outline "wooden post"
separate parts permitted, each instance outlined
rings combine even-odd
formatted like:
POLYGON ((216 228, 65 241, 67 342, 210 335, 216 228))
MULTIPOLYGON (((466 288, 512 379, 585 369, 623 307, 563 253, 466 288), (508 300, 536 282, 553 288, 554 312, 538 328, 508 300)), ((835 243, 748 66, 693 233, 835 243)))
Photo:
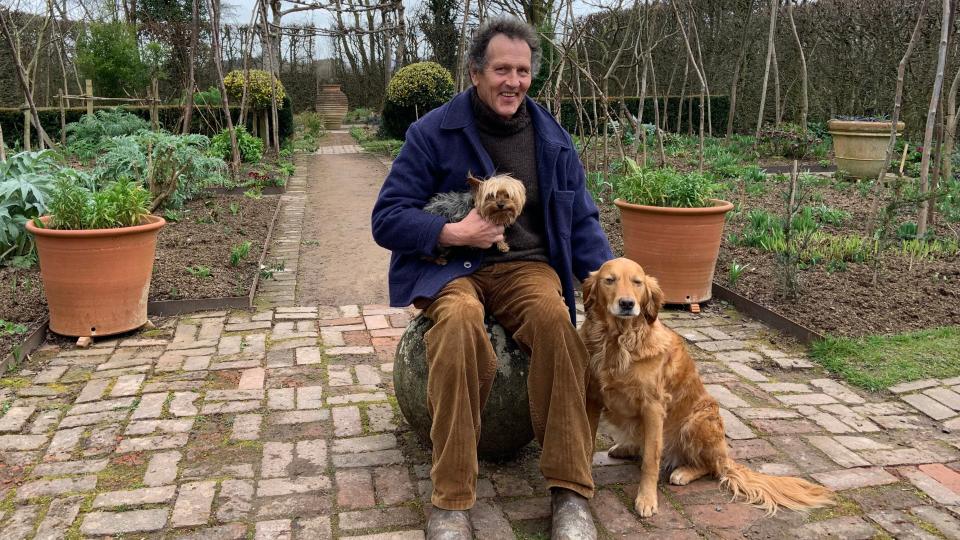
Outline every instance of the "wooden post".
POLYGON ((86 89, 87 105, 87 114, 91 115, 95 114, 94 113, 93 89, 92 80, 86 78, 85 85, 86 89))
POLYGON ((31 151, 31 116, 29 110, 24 110, 24 123, 23 138, 24 150, 31 151))
POLYGON ((61 146, 65 148, 65 106, 63 94, 58 93, 58 97, 60 113, 60 138, 61 146))
POLYGON ((150 111, 152 127, 153 131, 159 131, 158 104, 159 100, 158 79, 153 77, 151 80, 151 94, 152 100, 150 103, 150 111))

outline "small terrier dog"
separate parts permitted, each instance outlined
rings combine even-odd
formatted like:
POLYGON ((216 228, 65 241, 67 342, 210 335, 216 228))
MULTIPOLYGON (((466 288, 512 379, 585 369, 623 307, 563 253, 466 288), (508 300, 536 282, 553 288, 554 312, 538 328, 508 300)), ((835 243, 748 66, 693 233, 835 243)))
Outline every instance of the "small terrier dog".
MULTIPOLYGON (((521 212, 526 201, 525 186, 521 181, 507 174, 496 175, 485 180, 481 180, 468 173, 467 183, 471 186, 469 191, 440 193, 433 196, 424 208, 425 212, 445 217, 451 222, 459 222, 467 216, 472 208, 476 208, 479 215, 494 224, 507 227, 513 224, 521 212)), ((446 265, 450 248, 441 248, 439 256, 433 260, 438 264, 446 265)), ((496 243, 499 252, 508 252, 510 248, 507 241, 503 240, 496 243)))

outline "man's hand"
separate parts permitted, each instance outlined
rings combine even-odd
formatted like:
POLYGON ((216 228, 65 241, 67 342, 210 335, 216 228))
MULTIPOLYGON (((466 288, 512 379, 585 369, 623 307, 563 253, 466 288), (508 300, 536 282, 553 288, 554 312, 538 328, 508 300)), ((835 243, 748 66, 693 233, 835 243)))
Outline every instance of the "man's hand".
POLYGON ((460 222, 446 224, 442 229, 438 239, 438 247, 466 246, 485 249, 504 239, 504 227, 492 223, 479 216, 476 209, 472 209, 468 215, 460 222))

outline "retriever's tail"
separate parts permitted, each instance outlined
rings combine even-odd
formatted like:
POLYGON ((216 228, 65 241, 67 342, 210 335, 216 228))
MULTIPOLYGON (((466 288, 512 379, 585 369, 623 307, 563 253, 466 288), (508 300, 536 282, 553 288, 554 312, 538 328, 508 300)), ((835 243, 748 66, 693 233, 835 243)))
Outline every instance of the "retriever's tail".
POLYGON ((804 510, 833 504, 833 491, 800 478, 773 476, 756 472, 728 458, 720 477, 721 484, 729 487, 735 496, 743 495, 748 502, 766 510, 768 514, 774 514, 780 506, 793 510, 804 510))

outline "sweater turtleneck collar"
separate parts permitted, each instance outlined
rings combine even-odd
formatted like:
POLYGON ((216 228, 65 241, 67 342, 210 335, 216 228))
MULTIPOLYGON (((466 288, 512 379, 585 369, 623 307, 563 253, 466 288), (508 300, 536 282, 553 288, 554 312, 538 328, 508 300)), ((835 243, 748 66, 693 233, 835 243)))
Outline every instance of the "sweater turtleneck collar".
POLYGON ((519 132, 525 128, 530 124, 531 120, 527 111, 525 100, 522 101, 516 113, 509 119, 505 119, 500 116, 479 98, 475 87, 470 90, 471 104, 478 127, 483 131, 490 134, 503 136, 512 135, 519 132))

